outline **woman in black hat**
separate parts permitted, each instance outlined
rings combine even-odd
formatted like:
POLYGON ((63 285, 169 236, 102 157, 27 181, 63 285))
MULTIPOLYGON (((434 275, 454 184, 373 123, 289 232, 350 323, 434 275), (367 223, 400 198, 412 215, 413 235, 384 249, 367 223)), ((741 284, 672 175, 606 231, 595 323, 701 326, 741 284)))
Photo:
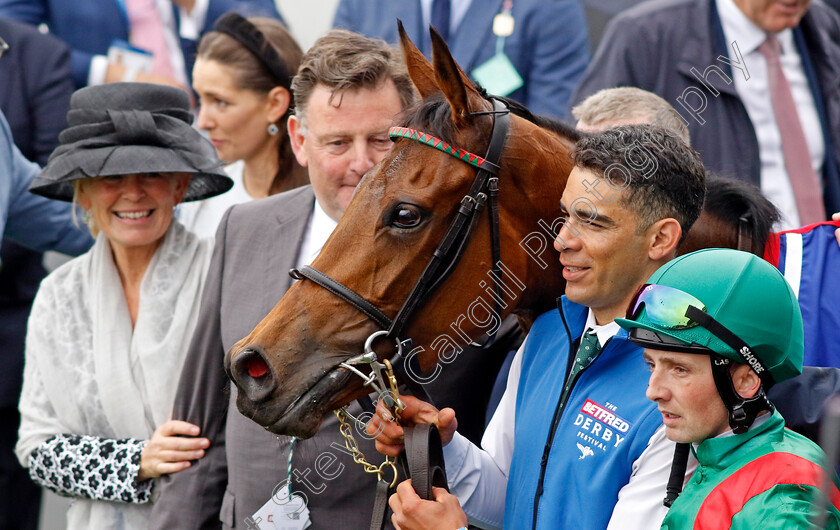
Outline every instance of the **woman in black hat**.
POLYGON ((285 122, 294 105, 289 83, 300 63, 302 51, 283 24, 277 20, 257 17, 247 19, 231 12, 216 22, 216 30, 205 35, 200 42, 193 72, 193 87, 201 100, 197 126, 206 131, 220 158, 231 163, 224 169, 235 182, 230 192, 216 198, 187 205, 180 209, 180 218, 184 225, 202 237, 214 235, 223 214, 231 205, 265 197, 309 183, 307 171, 297 163, 292 150, 285 122))
POLYGON ((24 382, 20 405, 22 419, 16 453, 36 482, 61 494, 78 498, 68 509, 68 529, 145 529, 154 478, 187 468, 191 459, 200 458, 208 443, 193 424, 168 420, 177 380, 196 320, 197 308, 211 252, 212 240, 201 240, 172 219, 177 203, 219 195, 232 186, 210 144, 191 128, 188 95, 173 87, 135 83, 117 83, 86 88, 74 93, 68 115, 69 128, 60 135, 61 144, 30 188, 34 193, 79 204, 97 242, 89 252, 61 266, 43 281, 35 300, 28 325, 24 382))

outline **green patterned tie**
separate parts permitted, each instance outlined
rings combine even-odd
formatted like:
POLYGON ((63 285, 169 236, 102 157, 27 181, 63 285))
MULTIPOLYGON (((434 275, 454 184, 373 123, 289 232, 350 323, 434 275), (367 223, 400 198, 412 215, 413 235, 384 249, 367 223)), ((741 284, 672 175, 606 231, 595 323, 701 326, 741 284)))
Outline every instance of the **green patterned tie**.
POLYGON ((587 332, 582 336, 576 356, 562 393, 561 400, 561 407, 565 407, 566 402, 580 372, 590 365, 597 357, 601 353, 602 349, 597 336, 594 332, 587 332))

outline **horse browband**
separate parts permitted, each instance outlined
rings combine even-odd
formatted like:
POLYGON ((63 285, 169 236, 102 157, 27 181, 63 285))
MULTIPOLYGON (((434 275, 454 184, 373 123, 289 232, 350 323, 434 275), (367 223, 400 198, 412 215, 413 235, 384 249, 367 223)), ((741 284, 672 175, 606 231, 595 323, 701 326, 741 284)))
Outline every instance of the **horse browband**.
POLYGON ((494 119, 491 140, 484 158, 454 147, 431 135, 408 128, 394 127, 388 132, 391 139, 408 138, 433 147, 478 168, 471 190, 463 198, 456 216, 438 247, 396 317, 392 320, 357 293, 313 267, 306 265, 299 269, 290 269, 290 275, 297 280, 309 279, 344 300, 377 323, 382 328, 388 330, 388 337, 398 341, 399 335, 411 315, 451 273, 465 251, 480 212, 489 197, 490 226, 496 311, 500 314, 499 302, 502 298, 499 283, 501 277, 498 205, 498 180, 499 162, 509 127, 509 110, 503 102, 491 97, 494 119))
POLYGON ((405 138, 417 141, 451 155, 480 169, 485 168, 496 176, 498 173, 498 166, 477 155, 463 149, 457 148, 436 137, 424 132, 405 127, 392 127, 389 131, 389 137, 393 140, 396 138, 405 138))

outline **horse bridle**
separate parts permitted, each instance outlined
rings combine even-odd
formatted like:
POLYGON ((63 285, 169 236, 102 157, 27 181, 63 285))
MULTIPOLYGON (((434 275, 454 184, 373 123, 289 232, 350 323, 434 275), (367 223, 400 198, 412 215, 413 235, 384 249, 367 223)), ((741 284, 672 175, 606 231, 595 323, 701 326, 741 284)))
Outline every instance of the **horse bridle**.
MULTIPOLYGON (((308 279, 345 301, 375 322, 382 329, 372 334, 365 340, 365 352, 340 363, 340 367, 357 375, 384 400, 397 419, 404 406, 399 397, 395 371, 417 397, 431 403, 431 399, 423 387, 406 374, 405 362, 409 359, 402 356, 403 348, 410 348, 411 339, 403 341, 399 338, 408 320, 453 271, 464 254, 485 204, 489 202, 489 209, 495 313, 501 315, 501 262, 498 196, 499 163, 509 129, 510 111, 506 104, 490 96, 494 110, 477 112, 471 115, 491 114, 494 118, 491 138, 485 157, 480 157, 466 150, 457 148, 427 133, 404 127, 392 127, 389 132, 390 139, 404 138, 420 142, 457 158, 477 168, 476 174, 469 192, 462 199, 456 215, 417 282, 393 320, 359 294, 310 265, 290 270, 290 275, 297 280, 308 279), (373 350, 373 341, 383 336, 396 342, 396 353, 381 362, 373 350), (368 365, 371 371, 369 375, 358 370, 358 365, 368 365), (388 376, 391 391, 383 376, 384 371, 388 376)), ((404 428, 406 449, 401 456, 403 467, 411 478, 414 489, 423 499, 433 500, 432 486, 448 488, 444 467, 442 445, 433 424, 418 424, 404 428)), ((389 492, 397 480, 397 471, 389 457, 379 467, 369 464, 360 453, 353 458, 378 476, 373 513, 370 528, 376 530, 383 528, 388 505, 389 492), (383 468, 393 467, 394 477, 391 483, 383 479, 383 468)), ((374 412, 370 397, 363 396, 358 403, 369 413, 374 412)), ((345 445, 351 450, 355 443, 351 436, 345 436, 345 445)), ((343 426, 346 409, 335 412, 343 426)))
MULTIPOLYGON (((397 369, 403 347, 410 345, 410 340, 401 341, 399 337, 408 320, 420 306, 426 302, 432 292, 451 274, 463 255, 485 204, 489 201, 492 269, 497 314, 501 314, 499 305, 503 292, 501 287, 500 246, 498 199, 499 188, 498 184, 499 162, 504 146, 510 122, 509 109, 501 100, 489 97, 494 106, 492 111, 476 112, 471 115, 489 114, 493 116, 493 126, 490 143, 484 158, 463 149, 457 148, 429 134, 404 127, 393 127, 389 132, 390 139, 405 138, 417 141, 455 157, 477 168, 476 174, 470 190, 462 199, 456 216, 413 289, 393 320, 357 293, 329 276, 309 265, 290 270, 291 277, 299 280, 308 279, 342 299, 370 318, 386 332, 378 331, 368 337, 364 355, 346 361, 350 365, 377 361, 370 345, 375 337, 385 336, 396 342, 398 353, 390 359, 397 369)), ((401 377, 407 384, 411 385, 410 378, 401 377)))

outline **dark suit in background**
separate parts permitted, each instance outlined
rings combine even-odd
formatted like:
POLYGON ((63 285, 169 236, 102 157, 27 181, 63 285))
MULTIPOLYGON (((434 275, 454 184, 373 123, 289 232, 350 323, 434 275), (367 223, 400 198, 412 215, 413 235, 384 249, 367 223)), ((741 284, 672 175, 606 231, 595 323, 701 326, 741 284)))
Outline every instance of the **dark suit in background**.
MULTIPOLYGON (((0 255, 0 363, 3 368, 0 372, 0 492, 0 530, 37 529, 41 490, 20 466, 13 452, 19 421, 17 407, 22 380, 26 325, 33 298, 41 280, 47 274, 42 265, 42 254, 3 240, 0 255)), ((58 142, 58 135, 66 126, 66 116, 73 88, 70 66, 70 51, 65 44, 50 35, 43 35, 31 26, 0 18, 0 36, 10 45, 0 61, 0 106, 7 119, 16 145, 27 158, 43 165, 58 142)))
MULTIPOLYGON (((569 100, 589 61, 586 20, 579 0, 515 0, 511 11, 515 21, 514 33, 505 39, 504 51, 523 79, 524 85, 509 95, 536 113, 561 118, 565 116, 569 100)), ((398 43, 397 18, 401 19, 410 38, 429 56, 430 52, 428 26, 424 27, 419 0, 340 0, 333 23, 334 27, 348 29, 370 37, 381 38, 391 43, 398 43)), ((497 40, 492 30, 493 19, 502 10, 503 0, 472 0, 466 14, 448 41, 453 57, 468 74, 494 56, 497 40)))
POLYGON ((586 15, 588 28, 590 47, 593 52, 597 49, 607 24, 615 16, 622 11, 642 2, 644 0, 584 0, 584 10, 586 15))
MULTIPOLYGON (((747 181, 760 186, 760 164, 758 140, 746 109, 736 91, 734 81, 728 84, 718 74, 710 73, 705 81, 721 94, 716 97, 689 71, 692 67, 703 73, 709 66, 716 65, 732 80, 732 75, 743 75, 716 58, 729 55, 714 0, 655 0, 629 9, 612 20, 597 52, 572 100, 574 105, 601 89, 620 86, 634 86, 653 92, 667 100, 687 119, 693 147, 699 151, 706 166, 724 176, 747 181), (694 87, 706 95, 707 105, 702 114, 703 124, 692 118, 677 101, 684 90, 694 87)), ((814 1, 794 32, 794 37, 821 121, 826 153, 822 177, 826 213, 840 211, 840 52, 840 17, 821 2, 814 1)))
MULTIPOLYGON (((117 0, 0 0, 0 16, 12 18, 32 25, 47 24, 54 35, 72 47, 72 65, 75 84, 79 88, 87 85, 90 62, 94 55, 106 55, 110 46, 115 39, 129 41, 128 21, 117 0)), ((273 0, 210 0, 204 26, 201 30, 201 34, 212 29, 217 19, 227 11, 236 11, 246 16, 258 15, 279 18, 273 0)), ((181 38, 180 43, 185 61, 187 78, 191 80, 191 73, 198 42, 181 38)), ((173 4, 173 15, 177 29, 179 19, 179 11, 173 4)))
POLYGON ((70 105, 70 97, 74 89, 71 74, 70 50, 64 43, 50 35, 44 35, 31 26, 0 17, 0 36, 11 46, 0 60, 0 105, 10 126, 15 143, 26 158, 43 166, 58 143, 58 134, 67 126, 66 115, 70 105))

